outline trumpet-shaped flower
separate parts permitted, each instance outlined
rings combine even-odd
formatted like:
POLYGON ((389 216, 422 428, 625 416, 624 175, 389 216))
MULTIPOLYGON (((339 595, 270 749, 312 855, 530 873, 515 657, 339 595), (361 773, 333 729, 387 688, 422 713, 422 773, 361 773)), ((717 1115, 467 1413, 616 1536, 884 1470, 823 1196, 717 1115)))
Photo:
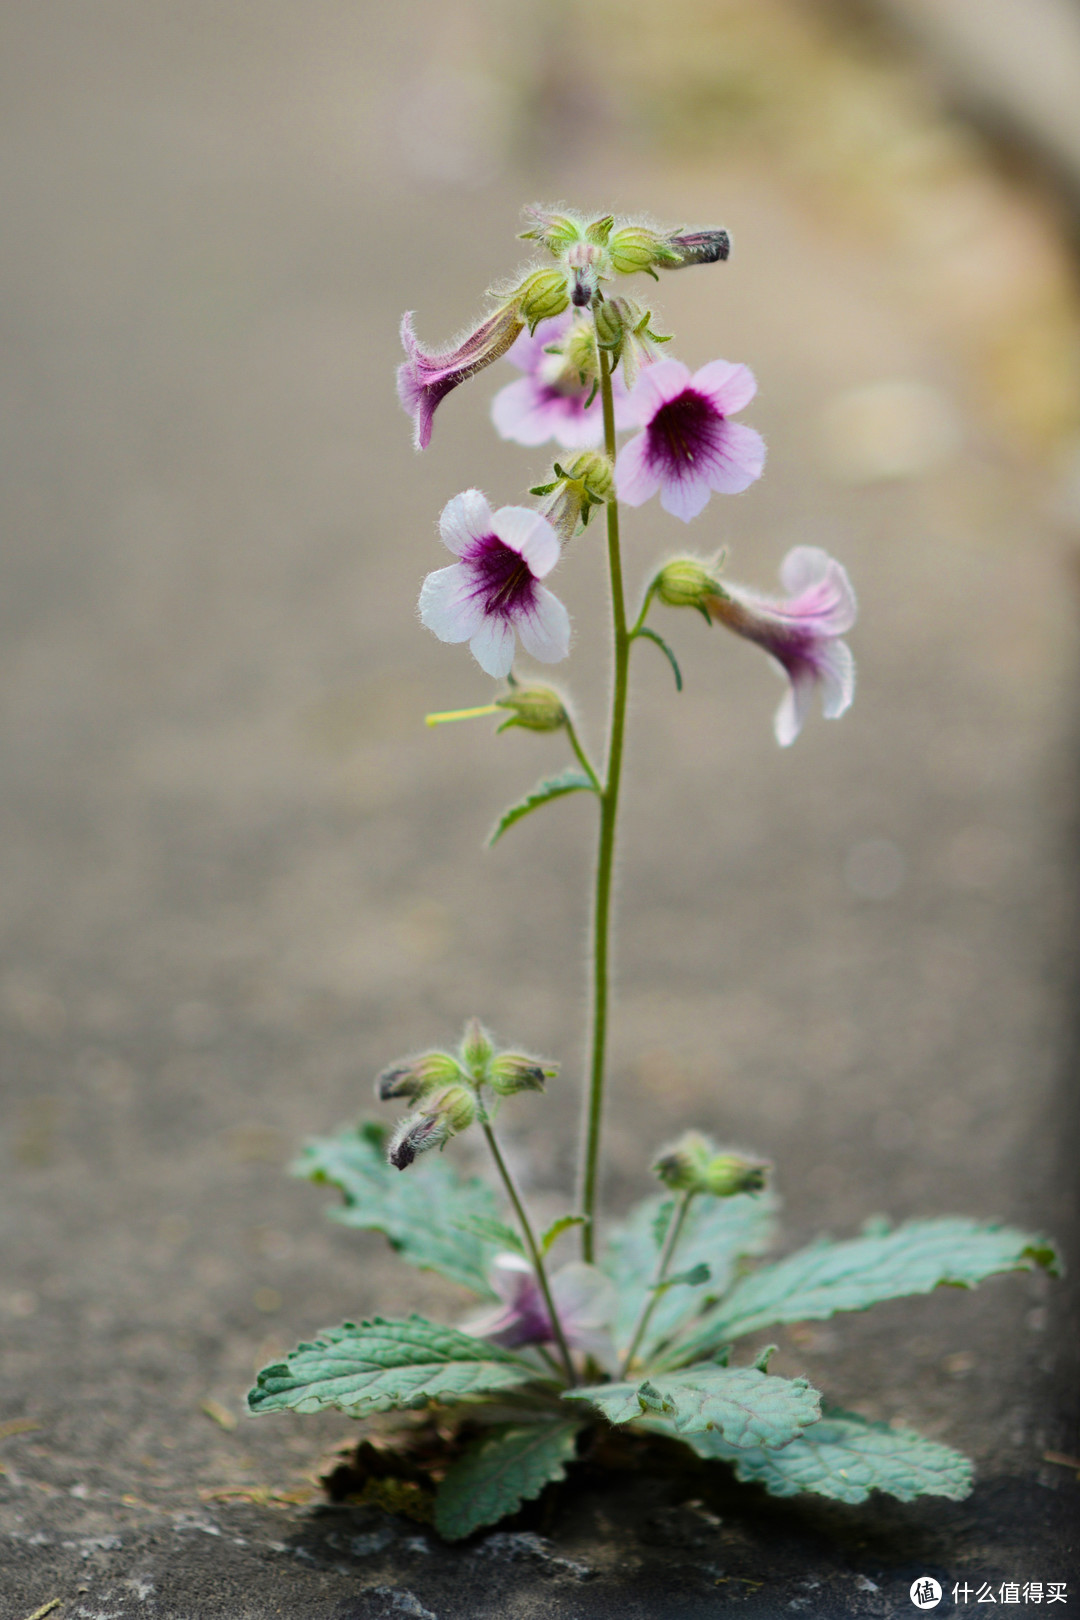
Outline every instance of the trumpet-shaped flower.
POLYGON ((512 302, 499 309, 463 339, 454 349, 439 353, 428 351, 419 344, 412 330, 412 312, 404 314, 401 325, 401 339, 408 359, 398 367, 397 382, 399 398, 406 411, 413 416, 416 448, 425 449, 430 442, 434 412, 441 401, 449 392, 506 353, 523 329, 524 323, 516 303, 512 302))
POLYGON ((460 561, 426 576, 419 600, 420 620, 444 642, 467 642, 485 673, 503 679, 512 667, 517 636, 528 653, 542 662, 559 662, 569 651, 570 620, 564 605, 539 582, 553 569, 560 556, 560 543, 549 522, 533 509, 508 505, 493 513, 482 492, 471 488, 449 501, 440 516, 441 539, 460 561))
MULTIPOLYGON (((492 420, 500 437, 531 447, 553 440, 564 449, 583 449, 599 445, 603 436, 602 404, 595 386, 596 355, 590 332, 586 333, 591 350, 592 372, 583 368, 569 339, 574 322, 570 313, 540 322, 532 334, 523 331, 505 356, 525 374, 501 389, 492 402, 492 420)), ((618 428, 634 425, 625 415, 627 391, 618 372, 612 379, 618 428)))
POLYGON ((857 611, 855 595, 844 567, 820 548, 799 545, 786 555, 780 569, 781 584, 789 594, 786 599, 770 598, 745 588, 729 585, 704 601, 710 616, 729 629, 763 647, 790 685, 777 711, 774 724, 776 737, 781 746, 791 745, 802 728, 814 688, 821 687, 824 717, 837 718, 849 708, 854 695, 855 673, 851 650, 840 637, 854 625, 857 611))
POLYGON ((762 474, 766 446, 757 431, 729 419, 756 394, 756 381, 747 367, 717 359, 692 374, 683 363, 669 358, 644 369, 627 403, 627 415, 644 430, 621 449, 616 464, 616 485, 619 498, 638 507, 659 490, 662 507, 687 522, 701 512, 713 492, 740 493, 762 474))
MULTIPOLYGON (((549 1276, 552 1297, 568 1345, 595 1357, 602 1365, 611 1366, 615 1359, 610 1325, 615 1312, 616 1294, 614 1283, 595 1267, 583 1262, 570 1262, 549 1276)), ((465 1325, 470 1333, 510 1349, 553 1341, 550 1317, 530 1263, 521 1255, 502 1252, 494 1260, 490 1280, 503 1306, 465 1325)))

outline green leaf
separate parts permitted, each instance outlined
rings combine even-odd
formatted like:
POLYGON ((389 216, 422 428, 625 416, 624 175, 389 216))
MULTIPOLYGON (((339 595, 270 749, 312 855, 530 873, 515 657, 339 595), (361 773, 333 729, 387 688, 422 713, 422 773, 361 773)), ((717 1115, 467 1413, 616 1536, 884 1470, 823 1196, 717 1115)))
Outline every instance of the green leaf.
POLYGON ((578 1423, 552 1421, 498 1429, 471 1445, 449 1470, 438 1488, 435 1511, 435 1526, 445 1539, 452 1541, 464 1538, 483 1525, 493 1524, 517 1509, 523 1501, 534 1499, 549 1482, 563 1477, 566 1463, 573 1458, 578 1423))
POLYGON ((388 1164, 385 1155, 386 1127, 380 1122, 370 1121, 332 1137, 308 1141, 292 1168, 294 1174, 339 1188, 346 1202, 328 1212, 333 1219, 351 1227, 382 1232, 404 1260, 420 1268, 434 1270, 485 1297, 498 1298, 488 1279, 492 1260, 503 1244, 455 1224, 489 1220, 498 1222, 498 1204, 492 1188, 478 1178, 462 1178, 446 1160, 435 1154, 424 1155, 403 1174, 388 1164))
POLYGON ((561 1235, 567 1230, 575 1226, 584 1224, 585 1217, 577 1214, 568 1214, 557 1219, 545 1231, 540 1241, 541 1252, 545 1255, 561 1235))
MULTIPOLYGON (((1042 1266, 1053 1269, 1054 1253, 1047 1241, 1019 1231, 959 1217, 910 1222, 890 1232, 878 1229, 859 1238, 839 1243, 820 1242, 743 1278, 675 1350, 678 1364, 699 1359, 715 1344, 779 1323, 826 1318, 839 1311, 860 1310, 887 1299, 925 1293, 943 1284, 969 1288, 993 1274, 1042 1266)), ((675 1355, 664 1358, 675 1365, 675 1355)))
POLYGON ((457 1230, 476 1236, 502 1250, 509 1249, 520 1254, 525 1254, 524 1244, 518 1232, 502 1221, 486 1215, 472 1214, 461 1218, 451 1220, 449 1224, 457 1230))
POLYGON ((664 639, 656 632, 650 628, 641 627, 637 630, 636 635, 648 639, 656 644, 667 658, 673 670, 677 692, 681 692, 683 688, 683 679, 679 665, 673 652, 664 639))
POLYGON ((538 1371, 526 1361, 469 1334, 413 1315, 407 1321, 378 1319, 327 1330, 313 1344, 302 1344, 285 1359, 261 1370, 247 1401, 252 1412, 291 1410, 305 1414, 335 1407, 359 1418, 392 1409, 422 1407, 432 1400, 449 1404, 472 1396, 512 1388, 536 1379, 538 1371))
POLYGON ((862 1503, 875 1488, 906 1502, 923 1495, 935 1495, 961 1501, 972 1489, 972 1462, 962 1454, 909 1430, 897 1430, 845 1412, 829 1411, 807 1433, 781 1450, 738 1449, 714 1433, 692 1436, 687 1442, 703 1457, 731 1462, 740 1481, 761 1483, 774 1496, 790 1496, 809 1491, 848 1503, 862 1503))
POLYGON ((654 1291, 666 1290, 677 1285, 699 1286, 709 1281, 711 1277, 710 1266, 702 1261, 694 1266, 682 1272, 667 1276, 662 1283, 654 1285, 654 1291))
POLYGON ((510 827, 543 804, 571 793, 584 790, 595 792, 594 783, 583 772, 570 768, 553 777, 542 780, 524 799, 504 812, 489 837, 488 844, 493 845, 510 827))
MULTIPOLYGON (((769 1192, 718 1199, 700 1195, 692 1200, 672 1262, 682 1271, 706 1263, 711 1274, 707 1296, 679 1290, 667 1291, 658 1297, 641 1351, 643 1360, 648 1360, 648 1351, 670 1337, 675 1330, 730 1287, 741 1257, 762 1252, 769 1246, 775 1222, 775 1200, 769 1192)), ((638 1204, 623 1222, 612 1228, 601 1266, 616 1284, 618 1301, 613 1333, 618 1346, 625 1350, 654 1281, 660 1243, 666 1229, 662 1212, 675 1208, 671 1200, 660 1195, 638 1204)))
POLYGON ((564 1391, 563 1400, 589 1400, 613 1425, 638 1420, 651 1412, 664 1411, 667 1423, 679 1436, 716 1430, 734 1446, 785 1447, 820 1417, 820 1395, 802 1378, 790 1380, 768 1375, 752 1367, 732 1368, 700 1364, 675 1373, 654 1373, 645 1383, 623 1382, 564 1391))

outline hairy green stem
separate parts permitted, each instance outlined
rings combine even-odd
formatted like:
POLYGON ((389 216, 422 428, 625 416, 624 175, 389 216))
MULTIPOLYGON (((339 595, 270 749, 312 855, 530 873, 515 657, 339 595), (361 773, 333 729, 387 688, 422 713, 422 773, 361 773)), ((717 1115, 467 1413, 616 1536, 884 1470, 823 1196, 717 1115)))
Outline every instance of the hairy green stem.
MULTIPOLYGON (((612 497, 606 505, 608 554, 614 637, 614 673, 605 780, 600 795, 600 818, 593 921, 592 1029, 590 1055, 590 1081, 585 1106, 581 1179, 582 1257, 591 1264, 595 1251, 595 1225, 605 1069, 610 976, 609 942, 616 825, 623 754, 630 643, 625 608, 617 501, 612 497)), ((613 397, 609 354, 600 348, 600 381, 606 454, 613 463, 616 451, 613 397)))
POLYGON ((598 794, 602 793, 601 785, 594 769, 579 740, 572 722, 567 714, 564 724, 571 746, 578 760, 591 783, 594 791, 598 794))
POLYGON ((499 1173, 518 1220, 550 1320, 553 1335, 569 1385, 573 1388, 577 1380, 568 1344, 555 1305, 542 1256, 521 1198, 509 1169, 497 1144, 491 1125, 486 1119, 481 1119, 481 1125, 499 1173))
POLYGON ((688 1191, 683 1193, 679 1206, 672 1216, 658 1262, 655 1278, 637 1321, 619 1373, 619 1378, 625 1378, 639 1345, 643 1338, 656 1305, 672 1258, 680 1237, 694 1192, 688 1191))

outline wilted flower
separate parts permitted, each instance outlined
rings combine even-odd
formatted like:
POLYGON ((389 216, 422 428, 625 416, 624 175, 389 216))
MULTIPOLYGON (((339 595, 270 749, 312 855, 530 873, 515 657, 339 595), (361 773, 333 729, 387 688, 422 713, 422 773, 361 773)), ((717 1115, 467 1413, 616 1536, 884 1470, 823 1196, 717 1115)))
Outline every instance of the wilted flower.
MULTIPOLYGON (((492 419, 499 436, 530 447, 552 440, 567 450, 597 446, 603 438, 602 407, 596 387, 598 364, 591 322, 576 320, 568 314, 540 323, 533 334, 522 332, 505 356, 525 374, 501 389, 492 402, 492 419)), ((617 427, 633 425, 625 415, 626 389, 618 375, 613 380, 617 427)))
POLYGON ((387 1156, 389 1163, 399 1170, 407 1168, 419 1154, 437 1147, 441 1148, 455 1135, 466 1129, 474 1122, 477 1112, 477 1100, 472 1088, 462 1084, 453 1084, 424 1096, 421 1109, 399 1122, 388 1143, 387 1156))
POLYGON ((397 372, 398 395, 404 408, 414 419, 416 449, 426 448, 430 441, 435 409, 448 393, 507 352, 523 329, 524 323, 516 302, 512 301, 497 310, 450 350, 440 353, 425 350, 417 341, 412 328, 412 312, 402 317, 401 339, 407 355, 397 372))
POLYGON ((376 1097, 381 1101, 401 1098, 413 1100, 436 1087, 462 1079, 462 1070, 456 1059, 446 1052, 434 1050, 394 1063, 381 1072, 375 1082, 376 1097))
POLYGON ((483 493, 472 488, 451 499, 440 516, 440 532, 444 542, 460 561, 426 576, 419 601, 421 621, 444 642, 468 642, 479 664, 491 677, 507 676, 513 663, 516 634, 532 657, 552 663, 568 655, 570 623, 565 606, 539 582, 555 567, 560 555, 559 540, 550 524, 535 510, 507 505, 493 513, 483 493))
POLYGON ((512 1051, 501 1051, 492 1059, 489 1074, 489 1085, 498 1096, 511 1096, 523 1091, 544 1091, 547 1079, 556 1078, 559 1066, 531 1055, 512 1051))
POLYGON ((785 599, 770 598, 743 587, 728 585, 705 601, 710 617, 765 649, 791 684, 775 715, 775 734, 781 746, 789 746, 801 731, 814 687, 821 686, 824 717, 837 718, 848 709, 854 696, 855 664, 849 647, 840 637, 854 625, 857 611, 855 595, 844 567, 819 547, 799 546, 788 552, 781 566, 780 579, 789 596, 785 599))
POLYGON ((739 493, 760 476, 765 460, 765 445, 757 431, 728 419, 747 404, 756 392, 756 381, 747 367, 717 359, 691 375, 685 364, 669 358, 644 369, 629 399, 626 413, 645 430, 622 447, 616 463, 617 495, 634 507, 642 504, 659 490, 663 508, 688 522, 706 506, 711 492, 739 493))
MULTIPOLYGON (((592 1356, 603 1365, 612 1366, 616 1360, 610 1328, 617 1301, 614 1283, 593 1265, 572 1261, 550 1276, 550 1289, 567 1344, 592 1356)), ((523 1256, 511 1253, 496 1255, 489 1280, 504 1306, 466 1324, 469 1332, 507 1348, 554 1342, 550 1319, 532 1267, 523 1256)))

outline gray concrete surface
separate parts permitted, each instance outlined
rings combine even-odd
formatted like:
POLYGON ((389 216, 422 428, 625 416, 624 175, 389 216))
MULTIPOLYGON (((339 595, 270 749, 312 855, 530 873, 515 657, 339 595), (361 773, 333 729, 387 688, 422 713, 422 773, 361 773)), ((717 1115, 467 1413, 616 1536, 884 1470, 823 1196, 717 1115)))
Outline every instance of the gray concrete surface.
MULTIPOLYGON (((867 1215, 969 1212, 1072 1234, 1076 571, 1074 540, 1053 514, 1046 469, 987 412, 945 299, 903 297, 888 244, 850 220, 837 228, 794 169, 716 144, 671 160, 657 140, 627 145, 609 106, 593 116, 551 43, 544 9, 358 8, 101 2, 4 10, 5 424, 0 842, 5 1378, 0 1419, 38 1425, 0 1440, 0 1594, 14 1620, 59 1597, 61 1620, 287 1616, 690 1615, 902 1613, 913 1574, 1075 1580, 1075 1481, 1045 1453, 1077 1454, 1065 1292, 1021 1278, 786 1335, 776 1362, 868 1415, 907 1421, 975 1455, 981 1484, 969 1504, 841 1510, 769 1503, 716 1477, 582 1481, 522 1532, 547 1539, 441 1550, 428 1533, 321 1504, 316 1471, 356 1431, 345 1420, 247 1421, 241 1400, 255 1366, 325 1324, 375 1309, 461 1312, 454 1290, 393 1265, 380 1245, 323 1221, 324 1196, 283 1172, 297 1142, 368 1109, 372 1073, 406 1048, 450 1038, 468 1013, 566 1063, 550 1098, 520 1104, 511 1147, 539 1208, 563 1207, 576 1119, 590 807, 566 802, 483 852, 492 815, 562 757, 556 740, 421 727, 425 710, 487 700, 490 686, 461 649, 441 647, 414 622, 418 580, 443 560, 433 523, 447 496, 476 481, 504 502, 543 472, 543 457, 491 441, 486 377, 443 407, 431 451, 417 460, 391 390, 400 310, 433 342, 465 323, 491 279, 515 267, 518 203, 538 194, 729 225, 732 264, 664 282, 657 304, 692 365, 720 354, 753 364, 761 393, 747 414, 771 446, 766 477, 688 530, 650 507, 626 525, 632 580, 664 549, 730 547, 732 576, 766 585, 792 542, 824 543, 845 561, 861 597, 856 708, 780 754, 769 732, 777 685, 750 649, 674 620, 688 688, 677 700, 662 659, 638 661, 619 907, 621 927, 606 1195, 613 1211, 643 1193, 653 1146, 693 1122, 772 1157, 785 1201, 785 1243, 855 1229, 867 1215), (928 387, 960 426, 954 452, 901 479, 850 481, 850 390, 894 378, 928 387), (240 1418, 229 1430, 203 1411, 209 1399, 240 1418)), ((559 570, 578 633, 567 676, 597 739, 604 689, 602 558, 590 539, 559 570)), ((1022 198, 983 197, 989 220, 1026 218, 1022 198)))

